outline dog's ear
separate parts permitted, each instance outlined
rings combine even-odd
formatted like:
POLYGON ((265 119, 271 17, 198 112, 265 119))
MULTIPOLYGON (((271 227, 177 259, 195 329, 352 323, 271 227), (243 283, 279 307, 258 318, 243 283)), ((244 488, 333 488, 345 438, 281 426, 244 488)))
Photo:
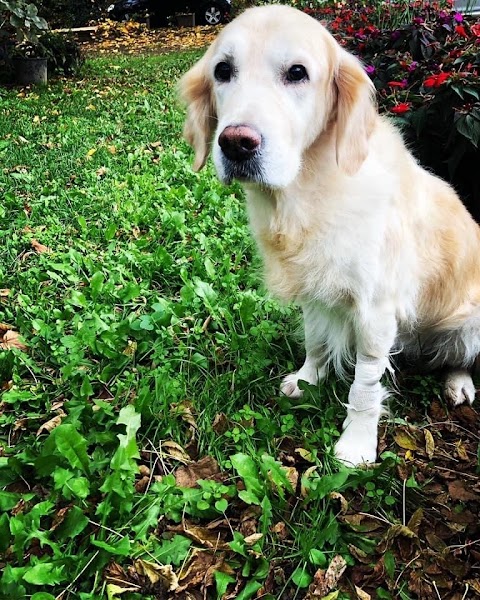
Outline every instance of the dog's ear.
POLYGON ((206 163, 210 149, 210 143, 215 127, 216 115, 211 83, 208 77, 207 68, 207 55, 200 60, 180 79, 179 90, 180 96, 187 106, 187 114, 183 132, 185 139, 193 147, 195 154, 193 169, 198 172, 206 163))
POLYGON ((336 126, 336 155, 337 163, 344 172, 350 175, 355 174, 363 163, 368 153, 368 141, 374 125, 377 112, 374 98, 375 88, 358 60, 347 52, 341 51, 341 59, 335 77, 335 84, 337 89, 336 126))

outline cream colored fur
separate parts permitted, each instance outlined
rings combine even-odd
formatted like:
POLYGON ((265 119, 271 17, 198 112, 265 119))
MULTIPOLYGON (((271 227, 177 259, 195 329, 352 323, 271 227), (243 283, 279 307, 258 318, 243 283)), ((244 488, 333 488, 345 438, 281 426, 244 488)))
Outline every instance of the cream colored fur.
POLYGON ((262 137, 262 146, 256 159, 257 175, 244 179, 250 224, 264 262, 267 286, 280 299, 297 302, 304 311, 306 358, 303 368, 285 378, 281 391, 290 396, 300 396, 299 379, 314 383, 325 375, 331 363, 341 376, 349 363, 355 364, 355 377, 349 393, 344 430, 335 451, 342 461, 355 464, 376 459, 377 425, 387 391, 380 382, 392 353, 401 350, 415 356, 423 354, 432 365, 455 368, 447 379, 446 392, 454 403, 473 402, 475 390, 467 370, 480 352, 480 231, 450 186, 420 167, 406 148, 401 136, 387 118, 378 115, 374 102, 374 90, 360 63, 343 49, 316 20, 284 5, 248 9, 224 29, 203 57, 183 78, 179 88, 188 108, 184 134, 195 150, 194 168, 201 169, 211 150, 219 179, 229 182, 228 165, 217 140, 224 128, 239 124, 254 128, 262 137), (308 80, 291 84, 284 79, 289 66, 301 64, 308 70, 308 80), (231 81, 221 83, 214 78, 215 65, 226 60, 234 69, 231 81))

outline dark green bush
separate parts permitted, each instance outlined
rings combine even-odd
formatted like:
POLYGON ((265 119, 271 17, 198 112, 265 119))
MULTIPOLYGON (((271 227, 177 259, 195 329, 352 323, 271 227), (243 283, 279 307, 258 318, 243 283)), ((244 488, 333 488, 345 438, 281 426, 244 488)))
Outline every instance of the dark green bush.
POLYGON ((40 41, 45 50, 45 53, 48 59, 48 70, 50 75, 73 76, 78 74, 84 62, 79 45, 74 39, 64 34, 49 32, 41 36, 40 41))

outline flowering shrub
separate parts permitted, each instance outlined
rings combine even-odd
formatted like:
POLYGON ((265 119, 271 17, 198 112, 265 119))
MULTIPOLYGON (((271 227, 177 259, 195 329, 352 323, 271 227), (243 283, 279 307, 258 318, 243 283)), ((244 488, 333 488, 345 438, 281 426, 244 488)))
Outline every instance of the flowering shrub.
POLYGON ((379 110, 391 114, 403 127, 406 140, 422 163, 453 183, 476 219, 480 221, 480 178, 478 172, 480 159, 480 23, 433 3, 413 3, 409 5, 408 22, 389 28, 381 27, 386 23, 399 23, 398 11, 405 17, 405 5, 385 4, 381 15, 376 6, 363 6, 352 3, 305 10, 315 17, 327 21, 327 25, 341 44, 361 58, 378 91, 379 110))

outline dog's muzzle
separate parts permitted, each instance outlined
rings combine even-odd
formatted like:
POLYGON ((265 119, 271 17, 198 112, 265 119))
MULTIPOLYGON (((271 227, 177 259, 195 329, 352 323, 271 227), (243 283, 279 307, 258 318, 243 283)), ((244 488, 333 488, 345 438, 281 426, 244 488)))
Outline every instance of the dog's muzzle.
POLYGON ((263 180, 263 171, 260 165, 260 156, 262 145, 262 136, 257 130, 250 126, 246 125, 234 125, 225 127, 218 137, 218 143, 222 152, 222 161, 225 173, 225 176, 228 181, 235 179, 260 182, 263 180))

